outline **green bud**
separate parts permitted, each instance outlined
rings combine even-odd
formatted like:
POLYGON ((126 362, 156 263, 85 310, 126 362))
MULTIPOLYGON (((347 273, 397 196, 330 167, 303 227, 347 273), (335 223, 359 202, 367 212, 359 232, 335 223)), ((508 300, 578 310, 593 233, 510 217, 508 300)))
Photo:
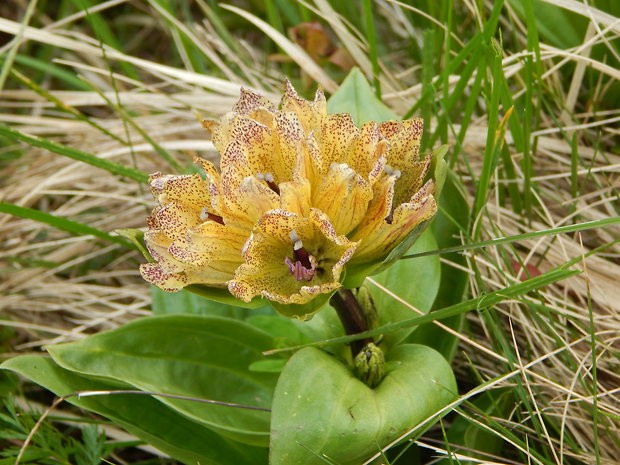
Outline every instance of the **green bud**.
POLYGON ((370 291, 366 285, 362 285, 362 286, 352 291, 362 311, 365 322, 366 321, 368 329, 372 329, 377 327, 378 319, 378 315, 375 304, 370 291))
POLYGON ((385 374, 385 358, 382 350, 372 342, 366 345, 356 356, 354 362, 354 370, 356 377, 362 381, 371 388, 378 386, 382 380, 385 374))

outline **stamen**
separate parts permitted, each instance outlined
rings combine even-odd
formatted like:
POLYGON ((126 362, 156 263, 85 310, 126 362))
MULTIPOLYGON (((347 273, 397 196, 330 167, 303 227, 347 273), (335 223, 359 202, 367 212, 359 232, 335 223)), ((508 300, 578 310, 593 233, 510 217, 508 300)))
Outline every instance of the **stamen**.
POLYGON ((201 221, 206 221, 209 219, 218 223, 224 225, 224 222, 223 217, 220 216, 209 212, 209 211, 208 207, 203 207, 200 212, 199 217, 201 221))
POLYGON ((305 268, 309 269, 313 268, 310 260, 310 256, 306 250, 302 247, 298 249, 294 249, 293 254, 294 252, 294 257, 296 261, 301 263, 305 268))
POLYGON ((280 194, 280 190, 278 186, 275 182, 275 180, 273 174, 269 173, 268 172, 265 176, 265 180, 270 188, 277 194, 279 195, 280 194))
POLYGON ((295 229, 291 230, 289 236, 293 244, 293 250, 294 262, 288 257, 285 258, 285 263, 288 267, 290 272, 295 278, 298 281, 304 280, 309 281, 313 278, 316 272, 316 267, 312 262, 311 257, 303 246, 303 243, 295 229))
POLYGON ((270 188, 276 193, 277 193, 279 196, 280 192, 278 185, 275 183, 275 179, 272 173, 258 173, 254 176, 260 181, 265 181, 270 188))
MULTIPOLYGON (((386 164, 384 170, 385 168, 386 175, 395 177, 396 180, 400 178, 402 174, 402 173, 399 169, 394 170, 390 165, 386 164)), ((384 220, 389 224, 392 224, 393 220, 394 211, 394 207, 393 204, 390 213, 386 216, 384 220)))
POLYGON ((396 169, 395 171, 390 165, 386 164, 384 169, 387 175, 390 176, 395 176, 397 180, 399 178, 400 178, 402 174, 400 170, 396 169))
POLYGON ((303 248, 303 244, 296 231, 297 230, 291 230, 289 236, 294 245, 293 247, 294 251, 303 248))

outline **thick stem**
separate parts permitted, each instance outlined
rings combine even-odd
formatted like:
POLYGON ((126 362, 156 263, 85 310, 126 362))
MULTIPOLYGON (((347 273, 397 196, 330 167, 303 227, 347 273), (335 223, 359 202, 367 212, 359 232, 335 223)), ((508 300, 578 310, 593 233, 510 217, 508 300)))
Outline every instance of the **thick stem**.
MULTIPOLYGON (((331 298, 330 303, 337 313, 347 335, 352 335, 367 331, 369 327, 363 312, 356 298, 351 290, 347 289, 340 289, 331 298)), ((371 337, 351 342, 352 353, 354 358, 368 343, 374 342, 371 337)))

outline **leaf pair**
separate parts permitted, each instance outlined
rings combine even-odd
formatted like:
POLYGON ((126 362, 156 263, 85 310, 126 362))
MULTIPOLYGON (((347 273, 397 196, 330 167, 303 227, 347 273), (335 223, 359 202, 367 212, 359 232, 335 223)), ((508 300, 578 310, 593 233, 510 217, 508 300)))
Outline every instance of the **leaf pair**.
MULTIPOLYGON (((47 347, 52 358, 41 356, 20 356, 4 362, 1 367, 22 374, 61 396, 84 390, 103 390, 136 389, 269 408, 277 377, 273 374, 249 372, 248 365, 263 358, 261 352, 274 346, 271 336, 241 321, 210 316, 166 315, 140 319, 114 330, 92 336, 81 341, 47 347)), ((129 431, 173 456, 189 463, 234 464, 254 464, 266 458, 266 448, 269 438, 269 413, 185 400, 134 395, 103 395, 90 397, 69 397, 68 401, 106 416, 129 431)))

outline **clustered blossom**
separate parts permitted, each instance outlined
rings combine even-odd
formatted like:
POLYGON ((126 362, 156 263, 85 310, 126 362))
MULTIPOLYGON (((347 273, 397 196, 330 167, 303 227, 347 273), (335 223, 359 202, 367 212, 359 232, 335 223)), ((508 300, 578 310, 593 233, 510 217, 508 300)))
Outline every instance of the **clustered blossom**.
POLYGON ((240 100, 220 121, 204 121, 221 158, 219 170, 209 161, 197 157, 196 163, 204 173, 188 175, 164 175, 157 173, 150 177, 150 188, 158 204, 149 218, 145 241, 154 262, 141 265, 141 273, 146 280, 167 291, 176 291, 191 284, 227 288, 232 295, 247 303, 258 295, 282 304, 305 304, 317 296, 331 293, 340 287, 345 267, 380 262, 415 226, 432 217, 436 210, 433 180, 424 181, 430 166, 430 156, 420 159, 419 148, 422 126, 421 119, 363 124, 359 129, 349 114, 328 114, 324 93, 319 88, 313 101, 303 100, 288 82, 279 110, 264 96, 242 89, 240 100))

